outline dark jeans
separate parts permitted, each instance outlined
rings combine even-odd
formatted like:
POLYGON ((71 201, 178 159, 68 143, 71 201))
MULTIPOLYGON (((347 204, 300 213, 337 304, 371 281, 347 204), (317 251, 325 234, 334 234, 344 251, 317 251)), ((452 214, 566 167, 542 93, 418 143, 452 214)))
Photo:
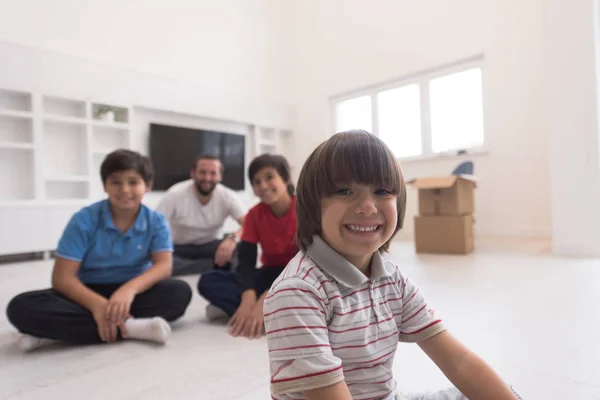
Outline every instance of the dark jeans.
MULTIPOLYGON (((95 321, 90 311, 66 298, 53 289, 47 289, 20 294, 11 300, 6 311, 8 319, 20 332, 38 337, 79 344, 92 344, 101 342, 95 321)), ((169 279, 158 282, 151 288, 135 297, 131 307, 131 315, 136 318, 142 318, 161 317, 168 321, 174 321, 183 315, 191 300, 192 292, 190 286, 184 281, 173 279, 169 279)), ((86 286, 104 297, 108 298, 123 284, 90 284, 86 286)))
POLYGON ((216 251, 222 240, 216 240, 200 245, 188 244, 178 245, 174 245, 173 262, 173 275, 176 276, 194 274, 202 274, 209 271, 217 269, 227 270, 231 270, 234 265, 235 252, 232 258, 232 262, 228 263, 222 267, 217 267, 214 262, 216 251))
MULTIPOLYGON (((221 309, 231 316, 235 313, 241 302, 241 297, 234 272, 217 270, 208 272, 202 275, 198 283, 198 291, 205 299, 215 306, 221 309)), ((271 286, 284 269, 286 267, 263 267, 255 271, 255 289, 257 297, 261 296, 265 291, 269 290, 271 286)))

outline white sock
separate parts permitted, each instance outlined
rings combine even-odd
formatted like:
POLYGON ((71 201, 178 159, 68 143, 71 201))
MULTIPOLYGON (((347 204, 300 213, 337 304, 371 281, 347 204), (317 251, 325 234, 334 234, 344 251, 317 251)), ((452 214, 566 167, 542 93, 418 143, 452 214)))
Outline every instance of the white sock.
POLYGON ((165 343, 167 338, 171 332, 171 328, 167 321, 159 317, 155 317, 153 318, 142 318, 138 319, 130 318, 125 323, 127 331, 127 335, 126 339, 133 339, 150 341, 160 343, 165 343))
POLYGON ((209 321, 214 321, 224 319, 228 319, 229 317, 226 312, 219 308, 209 303, 206 307, 205 312, 206 316, 209 321))
POLYGON ((45 338, 41 338, 26 334, 20 334, 17 340, 17 344, 21 350, 26 352, 34 350, 41 347, 55 343, 57 343, 57 341, 50 339, 45 338))

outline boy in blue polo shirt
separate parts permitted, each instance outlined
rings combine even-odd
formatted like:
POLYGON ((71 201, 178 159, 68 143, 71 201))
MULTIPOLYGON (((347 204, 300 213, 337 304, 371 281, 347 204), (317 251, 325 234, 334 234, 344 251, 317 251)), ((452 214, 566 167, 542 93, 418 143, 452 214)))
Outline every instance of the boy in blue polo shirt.
POLYGON ((100 173, 108 198, 81 209, 70 220, 58 244, 52 276, 52 288, 19 294, 7 306, 7 318, 22 333, 20 344, 23 349, 30 350, 53 340, 81 344, 112 342, 121 339, 135 339, 164 343, 170 332, 168 321, 176 320, 183 315, 191 299, 191 289, 187 283, 170 278, 172 270, 172 242, 169 228, 163 215, 150 209, 141 203, 144 195, 150 190, 154 171, 148 158, 130 150, 118 150, 107 155, 101 166, 100 173))

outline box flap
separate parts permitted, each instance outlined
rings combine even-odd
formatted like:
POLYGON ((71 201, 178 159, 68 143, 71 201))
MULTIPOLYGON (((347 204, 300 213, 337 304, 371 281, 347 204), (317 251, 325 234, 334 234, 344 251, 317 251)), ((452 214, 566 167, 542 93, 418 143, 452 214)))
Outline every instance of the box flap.
POLYGON ((411 181, 412 186, 418 189, 428 189, 449 188, 453 186, 456 182, 458 178, 457 176, 446 176, 442 177, 430 177, 418 178, 411 181))
POLYGON ((466 180, 471 182, 476 185, 476 180, 474 175, 468 175, 465 174, 461 175, 457 175, 434 177, 425 177, 412 179, 408 183, 417 189, 443 189, 452 187, 459 180, 466 180))

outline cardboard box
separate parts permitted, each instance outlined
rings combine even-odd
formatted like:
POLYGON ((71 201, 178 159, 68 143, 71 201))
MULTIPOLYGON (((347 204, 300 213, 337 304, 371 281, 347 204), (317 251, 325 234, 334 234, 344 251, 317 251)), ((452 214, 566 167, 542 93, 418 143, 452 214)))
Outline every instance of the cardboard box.
POLYGON ((458 175, 456 176, 450 176, 419 178, 413 180, 409 182, 414 187, 419 190, 418 194, 419 202, 419 215, 423 216, 446 215, 466 215, 474 213, 475 210, 474 191, 476 187, 475 177, 468 175, 458 175))
POLYGON ((461 254, 471 253, 474 249, 474 218, 471 214, 461 216, 415 216, 414 225, 415 235, 416 253, 461 254))

